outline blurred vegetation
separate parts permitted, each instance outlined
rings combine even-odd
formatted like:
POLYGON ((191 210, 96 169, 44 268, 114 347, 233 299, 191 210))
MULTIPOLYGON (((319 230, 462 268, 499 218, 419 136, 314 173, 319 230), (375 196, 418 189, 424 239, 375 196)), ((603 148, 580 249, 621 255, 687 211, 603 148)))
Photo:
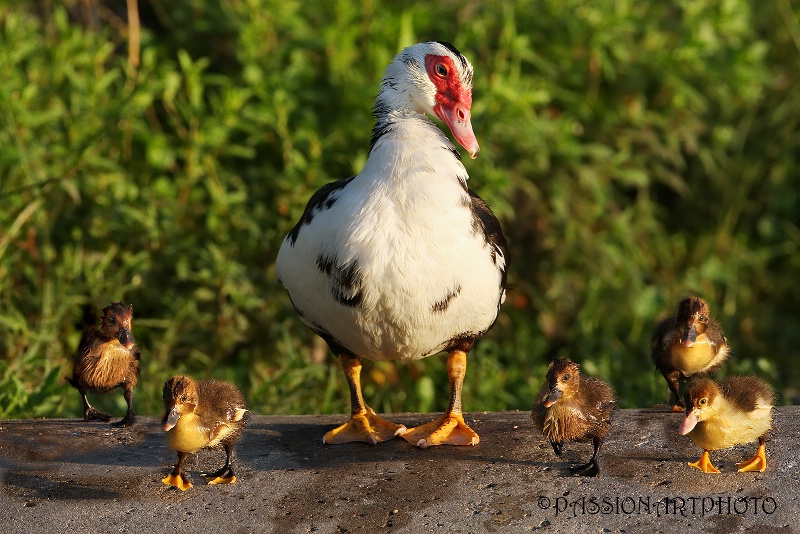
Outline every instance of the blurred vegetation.
MULTIPOLYGON (((612 381, 624 407, 649 406, 667 399, 666 384, 648 360, 652 326, 690 292, 704 296, 725 328, 735 354, 720 374, 757 373, 773 381, 784 404, 800 401, 797 365, 800 246, 800 5, 783 0, 576 1, 572 0, 400 2, 333 0, 311 4, 282 0, 131 0, 0 3, 0 399, 0 417, 79 417, 79 395, 65 383, 85 307, 99 308, 116 299, 134 303, 134 335, 143 351, 142 377, 134 399, 138 414, 159 414, 161 384, 175 372, 231 380, 243 387, 256 413, 329 413, 349 410, 349 397, 337 361, 299 321, 274 276, 273 262, 283 237, 298 218, 312 192, 328 181, 358 173, 367 156, 372 104, 384 67, 403 46, 430 39, 451 40, 475 65, 473 125, 483 150, 479 159, 466 162, 472 188, 489 201, 503 222, 512 253, 509 297, 496 326, 472 351, 464 392, 466 410, 529 409, 550 358, 565 354, 582 363, 585 371, 612 381)), ((365 397, 379 412, 444 410, 448 397, 443 357, 420 362, 365 364, 365 397)), ((96 405, 124 413, 121 393, 97 398, 96 405)))

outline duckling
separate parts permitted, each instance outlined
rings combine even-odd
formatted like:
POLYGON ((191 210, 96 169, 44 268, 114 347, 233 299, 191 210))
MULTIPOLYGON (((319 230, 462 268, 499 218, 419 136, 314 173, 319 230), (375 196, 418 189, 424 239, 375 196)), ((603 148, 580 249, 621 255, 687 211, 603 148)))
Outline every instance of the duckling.
POLYGON ((763 472, 767 467, 765 444, 766 433, 771 429, 774 394, 770 386, 760 378, 753 376, 737 376, 717 383, 706 376, 692 378, 688 383, 685 395, 686 415, 678 430, 681 435, 688 435, 694 443, 703 448, 703 452, 699 460, 688 464, 706 473, 717 473, 721 472, 710 462, 709 451, 721 449, 758 440, 759 444, 756 455, 750 459, 736 464, 739 472, 757 471, 763 472))
POLYGON ((694 296, 690 296, 679 303, 676 314, 661 321, 654 330, 651 340, 651 357, 657 369, 661 372, 668 384, 671 399, 676 399, 672 409, 676 413, 684 412, 684 405, 679 392, 679 378, 686 379, 695 374, 712 372, 720 367, 729 356, 729 347, 720 324, 709 316, 709 307, 704 299, 694 296))
POLYGON ((126 307, 120 302, 113 302, 102 310, 103 314, 99 323, 87 329, 83 334, 74 357, 73 376, 67 380, 81 393, 85 421, 110 421, 110 416, 93 408, 88 401, 87 393, 106 393, 118 387, 122 388, 128 411, 122 419, 111 426, 122 427, 132 425, 135 421, 132 399, 139 378, 141 353, 135 344, 132 335, 132 304, 126 307))
POLYGON ((209 484, 235 483, 236 479, 232 465, 233 449, 245 426, 244 414, 248 411, 242 393, 230 383, 215 380, 197 381, 187 376, 174 376, 166 382, 163 389, 163 396, 165 411, 162 422, 169 447, 177 452, 178 462, 170 474, 161 481, 184 491, 192 487, 192 483, 184 471, 183 464, 188 455, 204 448, 211 448, 222 443, 226 453, 226 461, 222 468, 211 474, 201 474, 209 484))
POLYGON ((610 385, 600 379, 581 376, 579 365, 566 358, 557 358, 550 365, 547 372, 546 380, 538 394, 538 401, 533 408, 531 416, 535 426, 550 442, 556 455, 561 457, 564 440, 584 442, 592 439, 594 450, 591 459, 585 464, 569 468, 575 476, 597 476, 600 470, 597 461, 598 452, 610 428, 612 411, 615 404, 615 394, 610 385))

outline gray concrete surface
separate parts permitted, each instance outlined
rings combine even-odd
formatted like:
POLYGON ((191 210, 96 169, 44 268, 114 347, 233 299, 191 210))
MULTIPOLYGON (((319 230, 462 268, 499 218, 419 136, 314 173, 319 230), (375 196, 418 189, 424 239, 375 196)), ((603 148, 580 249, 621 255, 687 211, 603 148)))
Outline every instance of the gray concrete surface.
MULTIPOLYGON (((442 447, 420 450, 399 439, 373 446, 365 444, 322 445, 322 435, 344 416, 253 416, 237 449, 237 484, 206 486, 198 471, 217 469, 225 459, 222 451, 202 451, 187 465, 195 486, 184 493, 161 482, 175 460, 154 418, 140 417, 134 428, 113 430, 106 424, 54 419, 0 422, 0 531, 5 532, 388 532, 726 532, 747 531, 762 533, 800 531, 798 433, 800 406, 777 409, 775 427, 767 440, 768 468, 765 473, 735 473, 735 463, 754 454, 755 444, 718 452, 711 457, 723 474, 704 474, 686 465, 702 452, 676 431, 681 416, 661 410, 621 410, 615 413, 612 430, 601 454, 602 475, 595 479, 569 477, 568 463, 587 460, 592 448, 587 444, 567 444, 563 461, 555 457, 549 445, 535 435, 527 412, 471 413, 465 418, 482 436, 477 447, 442 447)), ((389 418, 410 426, 431 420, 430 415, 398 414, 389 418)))

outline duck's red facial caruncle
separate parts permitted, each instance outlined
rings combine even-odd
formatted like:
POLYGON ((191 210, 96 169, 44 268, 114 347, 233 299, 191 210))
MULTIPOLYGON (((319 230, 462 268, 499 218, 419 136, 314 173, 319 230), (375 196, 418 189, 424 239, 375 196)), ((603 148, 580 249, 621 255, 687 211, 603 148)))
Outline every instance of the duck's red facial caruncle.
POLYGON ((459 76, 458 71, 451 57, 430 54, 425 57, 425 63, 427 74, 436 88, 435 103, 433 109, 437 117, 447 124, 456 140, 467 150, 473 159, 479 155, 480 148, 471 125, 471 106, 472 100, 471 87, 463 83, 459 76))

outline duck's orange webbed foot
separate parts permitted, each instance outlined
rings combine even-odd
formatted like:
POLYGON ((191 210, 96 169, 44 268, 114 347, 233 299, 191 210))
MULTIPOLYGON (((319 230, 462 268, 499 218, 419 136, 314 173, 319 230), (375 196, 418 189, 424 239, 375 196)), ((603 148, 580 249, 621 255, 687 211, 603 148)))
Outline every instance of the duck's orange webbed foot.
POLYGON ((368 408, 366 413, 353 414, 348 422, 324 434, 323 443, 328 444, 338 444, 352 442, 365 442, 373 444, 389 440, 406 431, 405 426, 392 423, 376 415, 372 409, 368 408))
POLYGON ((672 406, 672 412, 675 413, 684 413, 685 411, 685 407, 681 405, 677 404, 676 404, 672 406))
POLYGON ((161 480, 165 484, 176 487, 182 491, 186 491, 193 486, 187 477, 181 474, 175 474, 173 473, 161 480))
POLYGON ((767 465, 765 447, 765 445, 762 441, 759 445, 756 455, 752 459, 737 463, 738 472, 751 472, 755 471, 762 472, 766 469, 767 465))
POLYGON ((479 435, 465 423, 461 413, 446 413, 435 421, 408 430, 400 436, 413 445, 422 448, 438 445, 477 445, 480 440, 479 435))
POLYGON ((708 450, 704 450, 704 451, 700 458, 695 462, 689 462, 688 466, 697 468, 705 473, 720 473, 720 471, 711 463, 708 450))

